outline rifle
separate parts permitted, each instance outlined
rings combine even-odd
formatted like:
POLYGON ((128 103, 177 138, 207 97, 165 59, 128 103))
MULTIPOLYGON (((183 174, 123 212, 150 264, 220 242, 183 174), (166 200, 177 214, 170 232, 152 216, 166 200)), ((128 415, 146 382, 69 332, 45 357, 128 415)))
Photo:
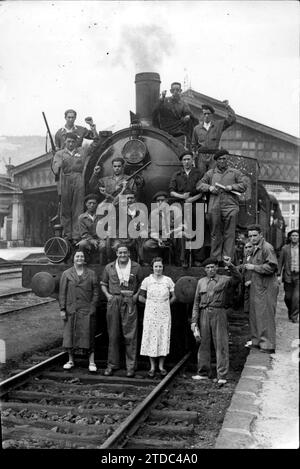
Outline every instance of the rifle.
MULTIPOLYGON (((56 148, 52 137, 48 123, 44 112, 42 112, 42 113, 47 130, 47 134, 49 135, 50 142, 51 144, 52 154, 54 158, 54 156, 56 152, 56 148)), ((52 218, 50 220, 51 223, 58 219, 60 225, 61 215, 61 187, 58 193, 58 203, 57 214, 52 218)), ((60 185, 61 185, 61 181, 60 174, 58 175, 55 174, 55 181, 58 182, 58 180, 60 185)), ((51 169, 54 174, 52 166, 53 159, 52 157, 51 164, 51 169)))
POLYGON ((49 135, 50 143, 51 143, 51 147, 53 155, 53 157, 56 151, 56 148, 52 137, 48 123, 44 112, 42 112, 42 113, 47 130, 47 134, 49 135))
POLYGON ((129 181, 132 179, 149 165, 150 165, 152 161, 147 162, 147 163, 137 170, 131 175, 126 179, 126 184, 122 185, 111 194, 105 193, 105 200, 102 202, 108 202, 109 198, 110 200, 115 206, 118 202, 119 196, 122 195, 128 186, 129 181))

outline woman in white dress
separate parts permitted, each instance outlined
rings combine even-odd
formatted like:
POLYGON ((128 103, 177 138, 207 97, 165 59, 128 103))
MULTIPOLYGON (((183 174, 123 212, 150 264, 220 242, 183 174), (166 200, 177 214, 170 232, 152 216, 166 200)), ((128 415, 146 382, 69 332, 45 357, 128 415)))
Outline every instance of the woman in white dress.
POLYGON ((158 364, 161 376, 168 374, 164 368, 164 361, 169 352, 170 345, 171 317, 170 305, 176 301, 174 290, 174 284, 171 278, 163 275, 163 263, 162 258, 157 257, 152 260, 153 273, 144 279, 141 285, 139 295, 139 300, 145 304, 142 340, 140 354, 142 355, 149 356, 151 369, 147 374, 151 377, 155 375, 156 362, 156 358, 159 359, 158 364))

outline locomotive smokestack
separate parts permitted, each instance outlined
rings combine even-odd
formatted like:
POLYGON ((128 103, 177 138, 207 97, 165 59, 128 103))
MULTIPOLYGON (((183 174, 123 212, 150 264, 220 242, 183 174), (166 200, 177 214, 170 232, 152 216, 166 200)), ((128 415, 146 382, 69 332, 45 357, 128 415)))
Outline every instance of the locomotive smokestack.
POLYGON ((152 114, 155 106, 158 102, 160 93, 160 77, 158 73, 151 72, 137 73, 135 78, 136 90, 136 112, 139 116, 141 121, 143 125, 152 125, 152 114))

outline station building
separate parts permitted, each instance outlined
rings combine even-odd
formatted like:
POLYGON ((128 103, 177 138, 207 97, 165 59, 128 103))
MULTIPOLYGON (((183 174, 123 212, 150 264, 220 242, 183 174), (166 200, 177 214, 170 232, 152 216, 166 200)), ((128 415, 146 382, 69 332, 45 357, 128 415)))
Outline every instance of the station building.
MULTIPOLYGON (((6 199, 0 206, 1 245, 12 246, 43 246, 46 240, 53 235, 53 230, 50 220, 56 215, 58 203, 57 188, 50 165, 52 154, 46 153, 40 156, 13 168, 9 180, 0 177, 0 196, 5 195, 6 199)), ((237 122, 223 133, 220 143, 220 147, 225 148, 232 154, 256 157, 259 165, 260 174, 259 178, 265 186, 268 192, 274 195, 279 202, 289 230, 293 226, 298 227, 299 204, 299 146, 300 140, 294 136, 244 117, 237 114, 237 122)), ((199 118, 201 114, 201 106, 208 103, 215 108, 215 119, 226 118, 226 110, 223 102, 190 89, 183 93, 183 98, 190 106, 194 114, 199 118)))

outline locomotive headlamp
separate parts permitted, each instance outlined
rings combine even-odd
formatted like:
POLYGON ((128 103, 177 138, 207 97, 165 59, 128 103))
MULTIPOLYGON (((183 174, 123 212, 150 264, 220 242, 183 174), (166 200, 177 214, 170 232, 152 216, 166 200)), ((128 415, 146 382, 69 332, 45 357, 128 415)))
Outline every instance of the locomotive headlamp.
POLYGON ((127 141, 123 147, 122 151, 122 155, 128 164, 136 164, 142 162, 146 154, 147 150, 145 143, 138 139, 132 139, 127 141))

